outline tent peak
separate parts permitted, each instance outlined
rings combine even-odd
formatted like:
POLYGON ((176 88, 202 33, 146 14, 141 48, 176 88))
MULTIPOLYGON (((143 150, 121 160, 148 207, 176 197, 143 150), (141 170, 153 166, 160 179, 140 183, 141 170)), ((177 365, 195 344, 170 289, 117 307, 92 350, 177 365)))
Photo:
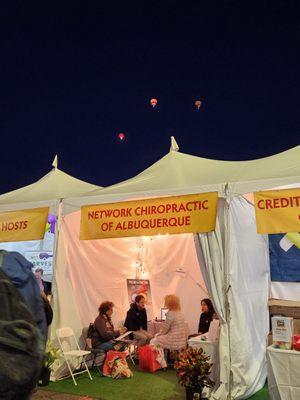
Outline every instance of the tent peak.
POLYGON ((179 149, 179 147, 174 136, 171 136, 171 144, 170 151, 175 151, 176 153, 179 149))
POLYGON ((56 154, 52 163, 52 165, 54 168, 58 168, 58 155, 56 154))

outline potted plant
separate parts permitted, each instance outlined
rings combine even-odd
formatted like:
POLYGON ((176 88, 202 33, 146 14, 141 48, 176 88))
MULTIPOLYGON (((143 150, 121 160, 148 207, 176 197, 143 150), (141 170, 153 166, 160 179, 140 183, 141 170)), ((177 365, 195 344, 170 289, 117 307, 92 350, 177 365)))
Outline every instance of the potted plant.
POLYGON ((214 382, 210 378, 211 368, 213 364, 209 362, 210 357, 206 355, 202 348, 198 349, 194 349, 189 347, 189 348, 182 350, 179 354, 174 366, 179 383, 186 389, 186 400, 193 400, 194 394, 197 393, 200 395, 196 397, 201 399, 201 396, 203 388, 206 387, 212 388, 214 386, 214 382))
POLYGON ((40 386, 45 386, 49 385, 51 371, 56 360, 60 357, 61 351, 61 350, 53 346, 52 341, 48 340, 46 345, 44 365, 41 372, 38 384, 40 386))

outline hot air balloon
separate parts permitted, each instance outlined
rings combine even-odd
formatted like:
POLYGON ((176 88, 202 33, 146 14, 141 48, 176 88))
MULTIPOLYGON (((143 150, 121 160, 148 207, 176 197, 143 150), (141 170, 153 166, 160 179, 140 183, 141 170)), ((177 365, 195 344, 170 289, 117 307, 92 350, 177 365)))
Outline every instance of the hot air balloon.
POLYGON ((150 100, 150 104, 151 104, 153 108, 157 105, 158 102, 157 99, 154 98, 150 100))
POLYGON ((195 105, 197 108, 199 110, 202 104, 203 103, 199 100, 196 100, 195 103, 195 105))
POLYGON ((119 140, 122 141, 125 139, 125 134, 123 133, 119 133, 118 136, 119 140))

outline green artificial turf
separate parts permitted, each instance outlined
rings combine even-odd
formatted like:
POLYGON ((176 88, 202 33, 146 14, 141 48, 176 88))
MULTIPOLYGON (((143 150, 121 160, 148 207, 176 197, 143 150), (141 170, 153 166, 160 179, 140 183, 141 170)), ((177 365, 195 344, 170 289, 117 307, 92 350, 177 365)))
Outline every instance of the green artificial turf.
MULTIPOLYGON (((78 384, 76 387, 70 378, 55 382, 51 382, 45 390, 56 392, 88 396, 102 400, 185 400, 185 391, 178 385, 176 376, 174 370, 158 371, 154 374, 141 372, 136 368, 133 371, 134 375, 132 379, 114 380, 110 378, 100 377, 96 370, 92 371, 93 380, 91 381, 86 373, 75 377, 78 384)), ((249 400, 269 400, 267 385, 262 390, 252 396, 249 400)))
POLYGON ((269 394, 267 385, 265 385, 261 390, 254 395, 249 398, 249 400, 269 400, 269 394))
POLYGON ((178 385, 176 376, 174 370, 158 371, 154 374, 141 372, 134 368, 134 375, 132 379, 114 380, 110 378, 100 377, 96 371, 92 371, 93 381, 89 379, 87 374, 83 374, 76 377, 77 386, 74 385, 72 379, 66 379, 59 381, 50 383, 46 390, 57 392, 91 396, 97 399, 106 400, 185 400, 185 395, 183 389, 178 385))

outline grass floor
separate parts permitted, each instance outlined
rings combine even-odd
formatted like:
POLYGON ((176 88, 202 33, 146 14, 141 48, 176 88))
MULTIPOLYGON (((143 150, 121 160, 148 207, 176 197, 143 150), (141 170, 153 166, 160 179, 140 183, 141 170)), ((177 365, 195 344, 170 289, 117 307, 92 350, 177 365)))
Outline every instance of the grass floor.
MULTIPOLYGON (((51 382, 49 386, 44 389, 54 392, 66 393, 92 397, 101 400, 185 400, 185 391, 178 385, 176 376, 174 370, 158 371, 154 374, 140 372, 135 367, 133 378, 122 380, 114 380, 110 378, 100 377, 96 370, 92 372, 93 380, 91 381, 86 374, 79 375, 76 379, 78 386, 74 385, 72 379, 66 379, 55 382, 51 382)), ((267 386, 253 396, 252 395, 251 400, 269 400, 267 386)))
POLYGON ((265 385, 263 389, 262 389, 254 395, 249 398, 248 400, 269 400, 269 394, 267 385, 265 385))

